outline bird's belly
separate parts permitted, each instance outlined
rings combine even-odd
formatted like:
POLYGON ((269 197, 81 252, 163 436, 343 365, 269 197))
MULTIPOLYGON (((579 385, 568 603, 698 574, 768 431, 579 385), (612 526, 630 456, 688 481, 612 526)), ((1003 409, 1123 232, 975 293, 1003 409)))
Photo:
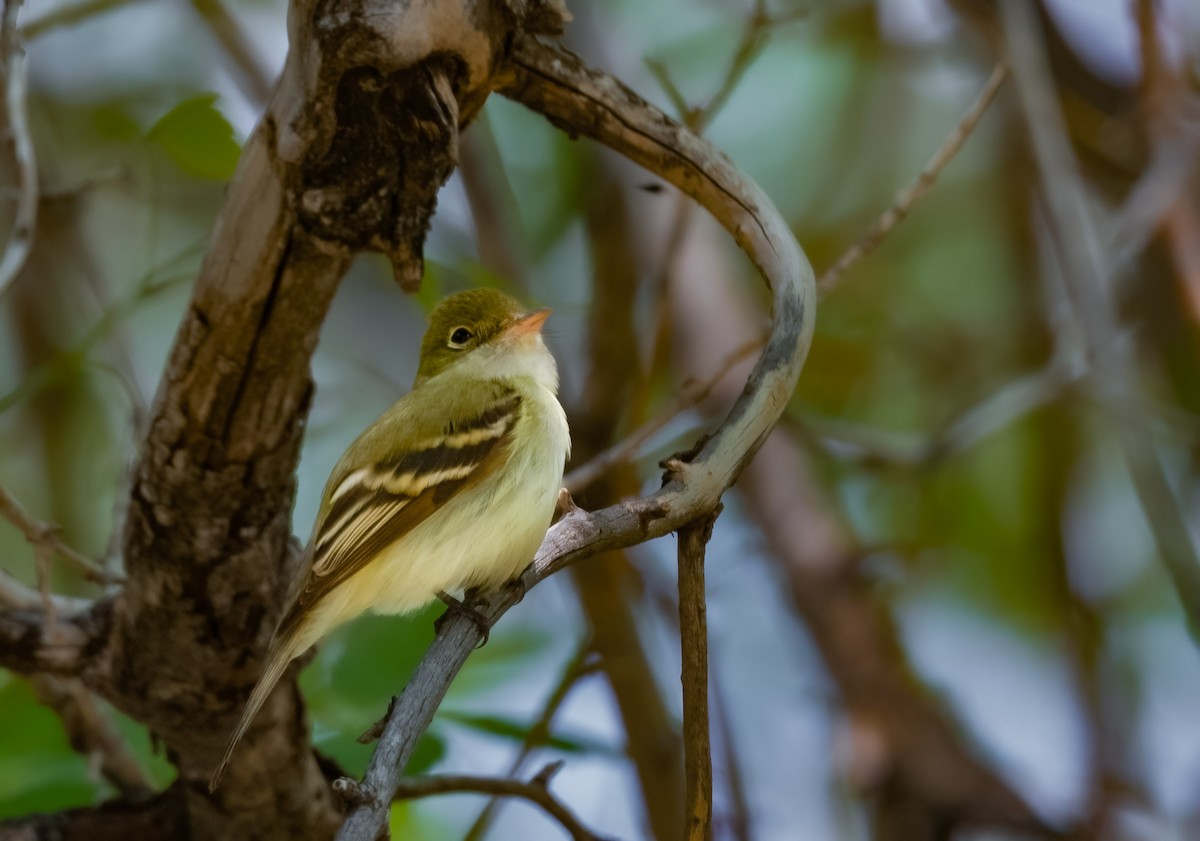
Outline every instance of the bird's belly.
POLYGON ((517 576, 532 560, 550 523, 562 475, 561 450, 556 458, 539 446, 511 456, 525 461, 473 488, 425 521, 322 600, 320 607, 343 618, 370 610, 380 613, 409 613, 431 602, 439 590, 452 591, 473 586, 495 587, 517 576))

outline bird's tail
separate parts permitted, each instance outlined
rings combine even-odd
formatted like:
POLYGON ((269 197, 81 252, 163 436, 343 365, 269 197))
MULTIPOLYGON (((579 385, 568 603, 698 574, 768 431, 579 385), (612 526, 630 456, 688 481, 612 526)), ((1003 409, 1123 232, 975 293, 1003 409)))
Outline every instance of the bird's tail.
POLYGON ((235 749, 278 682, 297 653, 295 649, 296 635, 293 633, 280 640, 278 644, 272 646, 268 654, 266 667, 251 693, 241 717, 231 735, 222 759, 209 780, 209 792, 215 792, 219 785, 235 749))

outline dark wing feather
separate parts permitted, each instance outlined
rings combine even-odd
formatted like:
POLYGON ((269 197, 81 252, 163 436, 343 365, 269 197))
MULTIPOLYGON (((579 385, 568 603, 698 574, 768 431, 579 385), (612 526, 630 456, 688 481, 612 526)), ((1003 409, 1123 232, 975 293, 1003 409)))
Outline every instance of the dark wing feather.
POLYGON ((493 475, 504 464, 520 410, 520 396, 511 392, 476 417, 448 425, 443 434, 420 449, 349 474, 328 492, 330 500, 309 548, 311 560, 304 581, 276 633, 278 637, 290 631, 325 596, 457 496, 493 475))

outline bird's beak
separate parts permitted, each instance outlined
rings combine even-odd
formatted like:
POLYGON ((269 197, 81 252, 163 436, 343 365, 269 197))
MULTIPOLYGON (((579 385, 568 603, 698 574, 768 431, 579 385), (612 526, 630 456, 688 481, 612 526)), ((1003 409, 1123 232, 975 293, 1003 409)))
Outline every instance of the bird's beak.
POLYGON ((505 336, 513 338, 538 333, 546 320, 553 311, 549 308, 540 308, 525 314, 517 319, 505 329, 505 336))

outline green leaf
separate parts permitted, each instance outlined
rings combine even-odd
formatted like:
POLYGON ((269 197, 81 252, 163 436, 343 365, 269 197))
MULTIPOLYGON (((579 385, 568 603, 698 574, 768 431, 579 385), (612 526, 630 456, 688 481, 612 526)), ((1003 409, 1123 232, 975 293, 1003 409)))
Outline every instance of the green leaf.
POLYGON ((399 801, 392 804, 390 819, 390 837, 407 841, 433 841, 453 837, 448 825, 441 820, 439 816, 432 814, 427 804, 420 800, 399 801))
POLYGON ((0 689, 0 708, 3 712, 3 751, 0 755, 0 820, 36 812, 50 812, 94 802, 103 789, 103 784, 90 779, 86 760, 70 747, 60 719, 48 708, 39 704, 26 681, 12 681, 0 689))
MULTIPOLYGON (((474 714, 449 710, 444 710, 438 713, 440 719, 452 721, 475 730, 515 741, 523 741, 533 724, 498 716, 474 714)), ((549 747, 566 753, 577 754, 590 753, 615 754, 613 748, 606 743, 581 736, 567 736, 551 734, 540 746, 549 747)))
POLYGON ((404 770, 405 774, 411 776, 426 772, 443 759, 446 753, 446 745, 444 739, 436 733, 427 730, 420 738, 407 766, 404 770))
POLYGON ((194 177, 208 180, 225 181, 233 176, 240 152, 230 124, 215 106, 216 94, 208 93, 182 101, 164 115, 149 131, 148 138, 159 145, 184 172, 194 177))

